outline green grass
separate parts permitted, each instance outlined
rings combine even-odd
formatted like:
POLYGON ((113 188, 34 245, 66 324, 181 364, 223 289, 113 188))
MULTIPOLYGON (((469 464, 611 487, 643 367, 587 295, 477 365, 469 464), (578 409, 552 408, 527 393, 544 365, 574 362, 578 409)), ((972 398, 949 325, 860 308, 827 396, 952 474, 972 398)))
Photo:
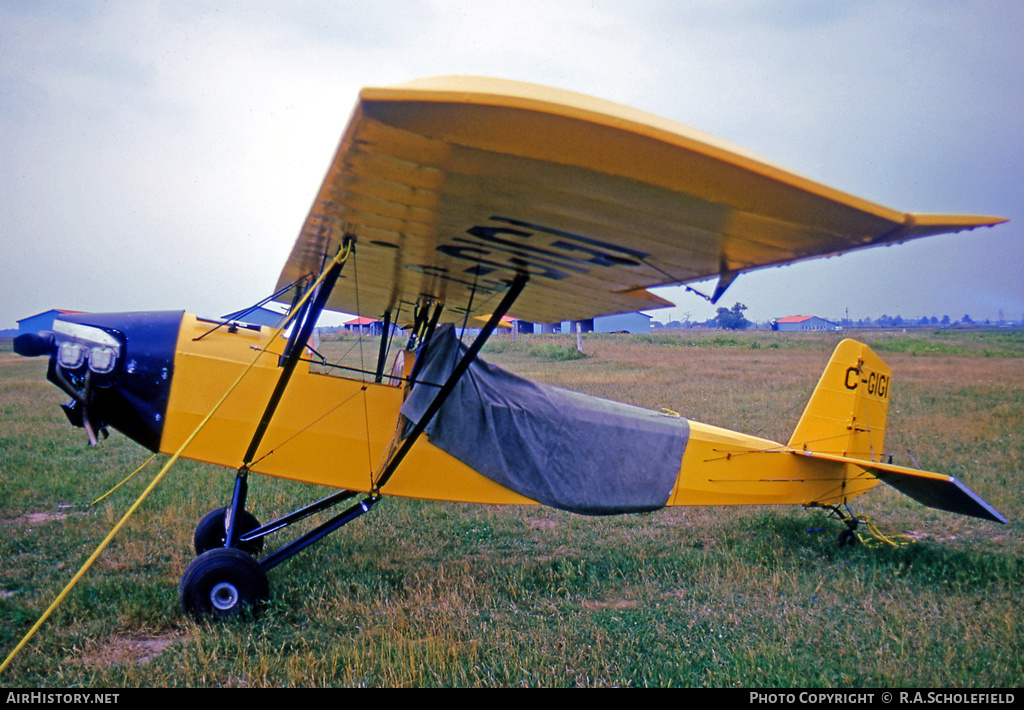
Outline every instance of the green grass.
MULTIPOLYGON (((175 467, 0 679, 7 687, 264 686, 493 686, 1005 687, 1019 685, 1024 667, 1022 514, 1024 510, 1024 374, 1013 344, 995 332, 953 337, 957 349, 931 354, 923 347, 884 350, 894 374, 888 445, 903 464, 909 449, 922 466, 956 474, 1012 521, 1005 527, 927 509, 885 488, 854 501, 886 534, 913 536, 913 545, 837 548, 838 523, 820 512, 793 508, 674 508, 643 515, 591 519, 540 507, 493 507, 389 498, 318 546, 271 571, 272 600, 265 614, 255 622, 200 626, 184 618, 177 606, 177 582, 191 558, 191 530, 204 513, 228 501, 233 472, 189 461, 175 467)), ((157 462, 96 506, 86 506, 146 459, 146 453, 117 434, 90 450, 80 430, 71 430, 57 406, 64 396, 44 380, 43 363, 15 358, 7 345, 0 355, 0 648, 8 654, 148 483, 157 462)), ((785 439, 839 336, 763 333, 674 337, 586 336, 581 362, 535 354, 575 348, 575 336, 538 336, 496 340, 487 358, 536 379, 653 408, 666 407, 703 421, 785 439)), ((265 520, 325 494, 312 486, 261 477, 252 480, 250 508, 265 520)), ((948 340, 946 331, 913 335, 937 348, 948 340)))
POLYGON ((893 334, 884 332, 867 340, 877 351, 887 353, 903 353, 913 355, 972 355, 986 357, 1024 357, 1024 330, 1019 329, 985 328, 971 328, 928 331, 913 331, 893 334))
POLYGON ((586 353, 579 350, 575 344, 575 336, 551 336, 544 339, 523 336, 513 339, 510 335, 504 334, 500 337, 493 338, 483 347, 484 357, 495 354, 514 354, 547 361, 571 361, 587 358, 586 353))

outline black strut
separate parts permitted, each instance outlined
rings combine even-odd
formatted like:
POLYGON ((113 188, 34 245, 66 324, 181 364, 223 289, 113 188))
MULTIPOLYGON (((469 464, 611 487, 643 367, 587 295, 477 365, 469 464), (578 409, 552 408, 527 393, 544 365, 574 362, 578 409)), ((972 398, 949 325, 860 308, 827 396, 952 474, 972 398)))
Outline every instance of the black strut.
POLYGON ((344 263, 343 261, 333 263, 322 281, 311 306, 306 311, 297 336, 293 340, 281 366, 282 370, 273 392, 243 460, 243 466, 248 466, 252 461, 288 384, 303 351, 304 345, 308 340, 317 321, 328 299, 344 263))
POLYGON ((520 272, 515 277, 499 305, 449 376, 416 424, 404 440, 401 447, 387 463, 380 476, 375 483, 375 489, 379 490, 385 485, 409 451, 453 390, 493 331, 521 293, 529 278, 525 272, 520 272))
POLYGON ((260 566, 266 571, 289 559, 303 550, 319 541, 337 529, 366 513, 379 498, 375 496, 369 496, 357 504, 272 553, 260 561, 260 566))

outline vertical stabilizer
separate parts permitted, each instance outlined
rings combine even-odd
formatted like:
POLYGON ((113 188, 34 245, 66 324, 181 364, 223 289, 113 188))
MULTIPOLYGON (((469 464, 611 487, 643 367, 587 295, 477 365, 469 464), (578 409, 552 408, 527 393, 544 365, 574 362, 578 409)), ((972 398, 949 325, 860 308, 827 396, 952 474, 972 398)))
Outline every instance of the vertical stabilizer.
POLYGON ((789 442, 789 447, 878 462, 882 460, 891 377, 891 370, 867 345, 847 338, 837 346, 789 442))

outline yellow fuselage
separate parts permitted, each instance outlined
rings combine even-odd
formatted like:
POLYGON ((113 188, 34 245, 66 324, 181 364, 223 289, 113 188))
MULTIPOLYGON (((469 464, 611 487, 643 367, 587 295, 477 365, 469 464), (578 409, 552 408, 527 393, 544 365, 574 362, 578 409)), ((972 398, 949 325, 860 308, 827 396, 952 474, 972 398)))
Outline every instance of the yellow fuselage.
MULTIPOLYGON (((356 491, 372 491, 395 440, 405 388, 312 372, 302 364, 293 375, 251 465, 253 472, 356 491)), ((259 358, 183 453, 185 457, 235 468, 239 467, 280 374, 277 355, 284 349, 284 342, 269 343, 269 329, 210 332, 211 324, 186 313, 179 333, 173 379, 159 448, 165 453, 176 452, 254 358, 259 358)), ((838 504, 876 485, 876 479, 862 476, 848 464, 810 459, 783 444, 689 421, 689 438, 669 505, 838 504)), ((396 496, 497 504, 530 504, 531 500, 487 478, 435 446, 424 435, 379 492, 396 496)))

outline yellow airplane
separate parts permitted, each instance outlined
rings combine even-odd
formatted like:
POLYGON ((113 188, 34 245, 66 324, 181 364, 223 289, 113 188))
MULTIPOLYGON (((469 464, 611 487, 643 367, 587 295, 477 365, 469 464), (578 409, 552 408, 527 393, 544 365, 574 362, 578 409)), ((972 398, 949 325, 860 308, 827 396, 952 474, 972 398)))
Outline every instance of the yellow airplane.
POLYGON ((363 91, 271 300, 290 304, 289 330, 206 320, 182 311, 64 315, 47 332, 18 337, 18 353, 49 356, 48 378, 73 398, 64 411, 95 442, 108 425, 148 448, 236 469, 232 502, 206 516, 195 529, 195 557, 178 588, 182 607, 190 615, 224 617, 258 606, 268 595, 267 571, 364 513, 383 495, 496 504, 542 504, 592 515, 648 511, 671 505, 792 504, 836 509, 883 481, 928 506, 1000 522, 1006 519, 953 477, 892 465, 883 446, 892 372, 867 346, 848 339, 839 344, 790 440, 783 444, 526 381, 478 359, 479 349, 505 317, 545 324, 672 305, 646 289, 719 277, 712 302, 744 271, 1005 222, 997 217, 900 213, 810 181, 725 142, 673 122, 585 96, 533 85, 469 77, 443 77, 363 91), (311 365, 306 346, 323 309, 383 319, 377 368, 334 377, 311 365), (250 472, 283 477, 340 490, 265 526, 245 509, 250 472), (320 526, 262 557, 263 539, 272 532, 360 497, 320 526), (409 324, 409 343, 389 369, 392 324, 409 324), (468 348, 455 337, 454 326, 487 321, 468 348))

